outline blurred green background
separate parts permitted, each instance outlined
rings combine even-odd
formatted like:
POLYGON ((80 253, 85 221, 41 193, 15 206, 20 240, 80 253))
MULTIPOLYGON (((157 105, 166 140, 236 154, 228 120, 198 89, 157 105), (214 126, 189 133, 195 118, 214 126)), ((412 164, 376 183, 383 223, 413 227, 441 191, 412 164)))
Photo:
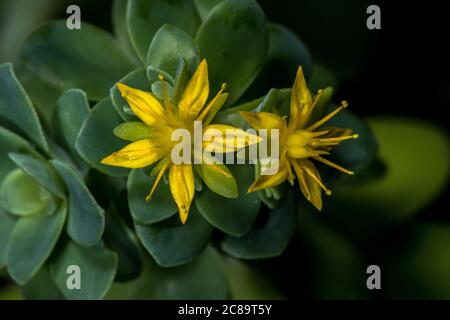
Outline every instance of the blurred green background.
MULTIPOLYGON (((281 258, 254 262, 227 261, 228 269, 245 278, 247 268, 254 267, 262 278, 251 279, 251 286, 245 287, 237 279, 231 288, 244 298, 310 298, 335 299, 368 298, 376 299, 401 298, 450 299, 450 219, 447 199, 449 164, 448 121, 447 110, 450 105, 450 76, 445 70, 449 53, 441 39, 442 31, 447 29, 439 15, 446 11, 430 1, 428 7, 406 4, 401 1, 394 3, 360 0, 314 0, 282 1, 260 0, 260 4, 271 21, 285 25, 295 32, 310 51, 314 64, 310 81, 316 84, 333 85, 337 90, 335 97, 348 100, 353 112, 366 118, 380 142, 379 161, 366 170, 370 179, 355 180, 326 200, 324 213, 318 214, 305 204, 299 211, 298 232, 281 258), (366 26, 366 9, 369 4, 378 4, 382 11, 382 30, 368 30, 366 26), (381 267, 382 290, 371 290, 366 289, 366 267, 374 264, 381 267)), ((111 31, 111 0, 0 0, 0 62, 13 61, 21 79, 27 75, 20 61, 20 46, 30 33, 47 20, 66 17, 65 9, 70 3, 81 6, 82 19, 111 31)), ((21 297, 19 289, 8 280, 4 271, 0 271, 0 299, 13 299, 21 297)), ((286 87, 292 83, 295 70, 288 71, 281 68, 272 70, 273 86, 286 87)))

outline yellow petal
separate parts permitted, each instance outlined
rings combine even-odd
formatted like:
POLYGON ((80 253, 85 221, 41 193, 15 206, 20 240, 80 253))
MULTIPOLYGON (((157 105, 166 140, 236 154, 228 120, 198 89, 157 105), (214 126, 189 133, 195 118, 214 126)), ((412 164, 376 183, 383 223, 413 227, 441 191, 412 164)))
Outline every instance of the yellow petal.
POLYGON ((206 126, 204 130, 203 149, 209 152, 214 152, 224 153, 233 152, 250 145, 252 145, 260 142, 261 138, 255 135, 250 134, 239 128, 236 128, 229 125, 215 124, 206 126))
POLYGON ((104 158, 101 162, 102 164, 129 168, 142 168, 150 165, 162 158, 168 151, 167 148, 160 145, 154 142, 153 140, 146 139, 134 142, 128 145, 122 149, 104 158))
POLYGON ((208 69, 206 60, 203 60, 199 65, 186 87, 181 98, 178 106, 180 115, 182 119, 196 118, 198 114, 201 110, 205 104, 208 98, 209 90, 208 69))
POLYGON ((280 161, 279 170, 276 174, 272 175, 262 175, 257 178, 253 184, 249 187, 248 192, 253 192, 267 188, 274 187, 280 184, 286 180, 288 176, 288 164, 286 158, 282 158, 280 161))
POLYGON ((117 83, 117 86, 122 95, 127 101, 129 105, 132 110, 142 121, 151 126, 158 124, 160 125, 162 120, 164 119, 164 108, 156 98, 149 93, 138 89, 135 89, 121 83, 117 83))
POLYGON ((174 164, 170 167, 169 176, 170 190, 179 210, 180 219, 183 224, 186 222, 191 204, 194 196, 194 178, 192 166, 193 165, 187 164, 174 165, 174 164))
MULTIPOLYGON (((266 112, 254 112, 240 111, 239 114, 249 123, 251 127, 257 130, 264 129, 278 129, 282 130, 285 126, 284 120, 279 116, 275 114, 266 112)), ((281 137, 281 131, 280 134, 281 137)))
POLYGON ((293 86, 291 95, 290 112, 290 118, 289 129, 302 128, 308 121, 311 115, 312 107, 312 97, 305 80, 302 68, 299 66, 295 81, 293 86))

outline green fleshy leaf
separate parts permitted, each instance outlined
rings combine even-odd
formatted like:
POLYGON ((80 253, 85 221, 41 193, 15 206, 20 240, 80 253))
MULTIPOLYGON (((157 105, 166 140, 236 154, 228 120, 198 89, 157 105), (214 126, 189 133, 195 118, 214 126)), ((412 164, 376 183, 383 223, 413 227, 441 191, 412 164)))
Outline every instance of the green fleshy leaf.
POLYGON ((308 84, 309 89, 313 92, 326 87, 330 86, 337 89, 339 83, 332 71, 326 67, 320 64, 314 64, 311 76, 309 79, 308 84))
POLYGON ((0 208, 0 269, 6 265, 6 251, 9 239, 13 229, 16 222, 16 218, 11 215, 10 215, 0 208))
POLYGON ((17 169, 10 172, 2 182, 0 192, 0 203, 3 208, 13 214, 20 216, 25 216, 39 213, 46 208, 51 196, 44 188, 40 187, 38 183, 30 176, 20 169, 17 169))
POLYGON ((56 106, 55 115, 53 120, 58 133, 59 140, 66 149, 70 151, 71 155, 75 158, 79 157, 78 153, 75 148, 76 140, 78 134, 84 121, 88 114, 90 109, 88 100, 86 95, 82 90, 76 89, 70 89, 57 99, 56 106))
POLYGON ((173 25, 165 24, 156 33, 151 43, 147 53, 146 64, 151 65, 165 71, 173 76, 175 76, 180 58, 184 58, 188 65, 188 70, 193 73, 199 62, 199 55, 198 48, 191 36, 181 29, 173 25))
POLYGON ((19 284, 24 284, 32 278, 38 271, 50 255, 60 236, 63 228, 66 216, 66 206, 63 202, 56 213, 51 215, 45 214, 40 214, 31 216, 21 217, 14 226, 7 248, 6 259, 8 271, 12 278, 19 284))
POLYGON ((105 244, 113 251, 117 253, 118 257, 118 267, 115 279, 117 281, 129 281, 138 277, 142 270, 142 262, 138 248, 137 240, 131 231, 122 220, 117 211, 115 206, 111 206, 107 212, 106 217, 106 227, 104 236, 105 244))
MULTIPOLYGON (((151 84, 147 76, 145 68, 141 68, 132 71, 117 82, 125 84, 133 88, 141 90, 151 92, 151 84)), ((123 111, 126 108, 130 108, 126 100, 122 96, 116 85, 113 85, 110 90, 110 96, 113 103, 117 111, 124 121, 136 121, 140 120, 134 115, 131 115, 123 111)))
POLYGON ((220 3, 224 1, 225 0, 194 0, 194 2, 196 6, 200 16, 201 20, 204 21, 206 20, 210 12, 220 3))
POLYGON ((39 185, 43 187, 54 195, 60 198, 65 198, 65 189, 63 183, 54 170, 46 161, 38 159, 32 156, 18 153, 9 153, 9 156, 12 161, 27 174, 35 180, 39 185))
POLYGON ((206 188, 196 196, 195 203, 198 209, 209 223, 226 233, 235 236, 241 236, 249 231, 258 214, 261 202, 256 193, 246 193, 248 188, 252 183, 254 178, 253 169, 250 165, 230 165, 228 167, 235 178, 239 189, 239 197, 232 199, 227 199, 213 192, 206 188))
POLYGON ((128 0, 114 0, 112 7, 112 17, 113 29, 116 36, 123 51, 127 53, 136 66, 137 65, 141 64, 132 44, 126 23, 126 15, 128 0))
POLYGON ((151 128, 143 122, 125 122, 114 128, 113 133, 118 137, 123 140, 131 141, 135 141, 145 139, 151 139, 152 137, 151 132, 151 128))
POLYGON ((49 268, 47 264, 45 264, 34 277, 23 286, 21 291, 25 299, 30 300, 65 300, 64 296, 58 288, 55 283, 51 277, 49 268))
POLYGON ((386 173, 382 178, 362 184, 341 188, 337 187, 324 208, 329 207, 329 215, 339 227, 351 234, 364 237, 370 234, 378 234, 381 228, 409 220, 443 191, 448 180, 449 172, 448 164, 450 159, 447 134, 441 129, 423 121, 397 117, 380 116, 370 118, 369 122, 380 145, 379 156, 387 168, 386 173), (359 225, 357 229, 351 227, 349 220, 354 225, 359 225))
MULTIPOLYGON (((365 271, 367 267, 364 263, 360 254, 350 242, 326 223, 327 216, 322 215, 318 215, 316 209, 306 203, 306 199, 301 199, 299 208, 298 233, 301 242, 307 249, 307 251, 310 255, 305 258, 309 265, 305 266, 306 270, 314 270, 314 272, 306 274, 298 273, 299 279, 295 280, 304 284, 308 279, 313 285, 309 294, 314 299, 367 299, 369 294, 366 285, 366 276, 365 271), (347 275, 358 275, 359 273, 361 277, 347 275)), ((353 229, 357 224, 352 224, 353 229)))
POLYGON ((279 88, 292 87, 299 66, 301 66, 307 80, 312 72, 312 60, 309 51, 297 35, 287 28, 279 24, 269 23, 269 29, 270 35, 269 48, 267 60, 262 70, 251 87, 245 95, 251 97, 260 96, 266 92, 267 88, 279 88))
POLYGON ((150 225, 135 225, 137 234, 144 246, 149 252, 160 266, 165 267, 170 267, 183 264, 190 261, 202 252, 207 245, 211 236, 213 229, 194 207, 191 207, 187 222, 183 225, 177 215, 158 223, 150 225))
POLYGON ((194 36, 200 22, 195 6, 191 0, 174 0, 170 1, 162 0, 134 0, 128 2, 127 13, 127 25, 132 43, 139 57, 144 62, 151 42, 159 28, 165 24, 172 24, 180 28, 192 36, 194 36))
POLYGON ((227 90, 229 94, 228 105, 236 101, 252 83, 264 65, 267 55, 269 39, 266 19, 262 11, 254 0, 227 0, 217 6, 211 13, 199 29, 196 38, 202 58, 206 58, 208 62, 211 85, 211 92, 217 92, 223 83, 228 83, 227 90))
POLYGON ((269 212, 267 220, 263 226, 253 228, 244 236, 239 238, 227 236, 222 243, 222 249, 229 254, 235 257, 245 259, 257 259, 270 258, 278 256, 282 253, 287 246, 294 232, 296 219, 294 201, 292 194, 288 194, 282 203, 280 207, 269 212))
POLYGON ((147 257, 144 270, 139 278, 133 281, 121 284, 115 282, 106 299, 174 299, 178 300, 189 299, 226 299, 228 296, 228 286, 222 259, 219 253, 212 247, 207 247, 205 251, 193 261, 187 264, 178 267, 168 268, 163 268, 159 266, 149 257, 147 257))
POLYGON ((76 143, 76 149, 85 161, 89 163, 91 167, 96 169, 105 174, 113 176, 126 176, 129 169, 110 166, 101 164, 101 160, 114 152, 119 150, 125 146, 127 142, 115 137, 113 133, 114 128, 123 122, 112 104, 110 99, 106 98, 95 105, 88 115, 83 124, 78 135, 76 143))
POLYGON ((194 170, 198 173, 202 180, 208 187, 212 191, 224 197, 229 198, 238 198, 238 188, 235 180, 232 174, 227 167, 223 164, 218 164, 214 163, 210 164, 204 162, 199 165, 194 165, 194 170))
POLYGON ((62 91, 72 88, 79 88, 86 92, 91 100, 99 100, 107 95, 110 87, 119 79, 132 70, 133 66, 126 54, 120 49, 115 39, 103 30, 84 22, 81 30, 68 30, 65 21, 55 21, 47 24, 38 29, 26 42, 22 52, 22 56, 32 71, 45 81, 57 87, 62 91))
POLYGON ((431 224, 430 223, 417 226, 406 232, 405 234, 395 235, 394 241, 389 243, 387 248, 383 252, 389 254, 382 260, 387 262, 380 266, 382 275, 382 289, 388 299, 450 299, 450 277, 448 271, 450 267, 450 229, 448 225, 431 224))
POLYGON ((34 142, 44 150, 48 152, 48 145, 36 112, 29 97, 15 75, 10 63, 0 65, 0 117, 7 119, 9 121, 15 126, 20 129, 22 133, 34 142))
POLYGON ((160 181, 150 201, 146 201, 146 198, 156 178, 156 176, 151 177, 142 170, 138 169, 135 169, 130 172, 127 185, 128 195, 128 203, 132 217, 135 221, 141 224, 148 224, 158 222, 170 217, 176 213, 178 209, 172 197, 169 186, 164 181, 160 181))
POLYGON ((59 253, 50 263, 50 273, 57 286, 67 299, 76 300, 93 300, 102 299, 109 289, 115 276, 118 262, 117 255, 105 247, 101 243, 91 247, 84 247, 70 241, 61 248, 59 253), (80 271, 80 284, 81 288, 70 290, 67 285, 70 276, 67 272, 68 266, 78 266, 80 271))
POLYGON ((285 299, 284 295, 262 274, 250 266, 238 260, 228 257, 224 259, 225 264, 225 268, 230 286, 231 298, 235 300, 268 300, 285 299))
POLYGON ((28 142, 21 137, 10 131, 0 126, 0 181, 3 181, 9 172, 17 168, 16 164, 10 159, 8 154, 11 152, 36 154, 28 142))
MULTIPOLYGON (((151 88, 152 94, 162 101, 163 101, 164 97, 164 93, 162 84, 163 83, 159 80, 152 83, 151 88)), ((168 97, 172 99, 174 95, 174 91, 173 86, 169 83, 166 82, 166 88, 168 97)))
POLYGON ((105 225, 104 210, 98 204, 76 172, 69 166, 57 160, 52 160, 51 163, 63 180, 68 190, 68 210, 67 233, 74 241, 84 246, 91 246, 96 244, 101 239, 105 225))

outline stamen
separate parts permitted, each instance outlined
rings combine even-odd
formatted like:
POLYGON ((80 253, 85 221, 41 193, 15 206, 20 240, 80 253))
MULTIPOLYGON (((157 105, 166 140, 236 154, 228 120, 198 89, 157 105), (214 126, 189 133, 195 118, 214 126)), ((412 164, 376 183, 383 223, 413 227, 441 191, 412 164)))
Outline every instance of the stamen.
POLYGON ((355 135, 345 136, 338 137, 326 138, 322 138, 316 139, 317 141, 324 142, 338 142, 351 139, 355 139, 359 137, 359 134, 353 134, 355 135))
POLYGON ((323 90, 319 89, 316 96, 315 96, 311 109, 315 109, 314 108, 319 100, 322 94, 323 94, 323 90))
POLYGON ((324 158, 319 155, 312 158, 319 161, 337 170, 350 175, 354 175, 354 172, 346 169, 324 158))
POLYGON ((197 120, 201 121, 202 120, 206 117, 211 108, 212 108, 219 97, 227 87, 226 83, 223 83, 220 90, 219 91, 214 98, 210 102, 207 106, 202 112, 198 118, 197 116, 197 120))
POLYGON ((168 166, 170 162, 168 159, 164 164, 159 173, 151 189, 151 190, 147 196, 146 199, 147 202, 150 201, 153 194, 162 177, 168 166))
POLYGON ((328 121, 343 109, 347 108, 348 107, 348 103, 346 101, 342 101, 340 106, 332 112, 324 117, 320 120, 310 126, 307 130, 314 130, 316 129, 328 121))
POLYGON ((330 195, 332 194, 331 190, 327 189, 320 179, 309 169, 305 167, 302 168, 312 177, 314 181, 315 180, 318 183, 321 188, 325 191, 326 195, 330 195))

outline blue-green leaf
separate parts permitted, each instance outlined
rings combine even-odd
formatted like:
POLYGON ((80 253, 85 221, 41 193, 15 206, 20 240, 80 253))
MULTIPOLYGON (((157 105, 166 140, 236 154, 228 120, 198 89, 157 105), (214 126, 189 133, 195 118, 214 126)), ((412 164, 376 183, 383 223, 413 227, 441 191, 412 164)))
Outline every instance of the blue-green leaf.
POLYGON ((84 247, 70 241, 65 246, 61 248, 59 253, 50 263, 50 273, 57 286, 66 298, 73 300, 94 300, 103 298, 109 289, 115 276, 118 262, 117 255, 108 249, 101 243, 91 247, 84 247), (80 271, 80 289, 70 290, 67 285, 70 274, 67 273, 68 266, 78 266, 80 271))
POLYGON ((23 217, 18 220, 13 229, 7 248, 6 259, 8 272, 17 283, 23 284, 30 280, 38 271, 50 255, 60 236, 64 225, 66 214, 66 206, 63 202, 58 210, 53 214, 41 214, 23 217))
POLYGON ((151 177, 150 175, 139 169, 135 169, 130 172, 127 185, 128 195, 128 203, 131 214, 137 223, 142 224, 148 224, 157 222, 168 218, 176 213, 178 209, 172 197, 170 190, 169 185, 162 181, 158 185, 150 201, 146 201, 146 198, 152 186, 156 179, 156 177, 151 177))
POLYGON ((163 0, 132 0, 128 2, 127 13, 127 24, 132 43, 139 57, 144 61, 146 57, 149 46, 157 30, 163 25, 169 23, 174 25, 182 29, 190 35, 194 36, 200 22, 196 8, 191 0, 173 0, 169 1, 163 0))
POLYGON ((10 215, 0 208, 0 269, 6 265, 6 251, 10 236, 12 232, 15 222, 16 222, 16 218, 11 215, 10 215))
POLYGON ((124 147, 128 143, 116 137, 113 133, 114 128, 123 122, 123 121, 116 111, 109 98, 106 98, 96 104, 90 112, 84 122, 77 137, 76 148, 79 153, 86 162, 92 167, 106 174, 113 176, 126 176, 129 169, 109 166, 101 164, 101 160, 112 153, 124 147))
POLYGON ((263 12, 254 0, 227 0, 216 6, 199 29, 196 38, 202 58, 206 58, 208 62, 211 85, 211 92, 217 92, 223 83, 228 83, 227 92, 229 92, 228 104, 235 102, 251 84, 262 68, 266 59, 269 41, 269 37, 266 19, 263 12))
POLYGON ((81 30, 69 30, 66 25, 66 21, 53 21, 41 27, 26 41, 22 53, 24 59, 33 72, 45 81, 57 87, 62 91, 72 88, 79 88, 85 91, 91 100, 99 100, 107 95, 110 87, 133 68, 133 64, 125 53, 120 49, 116 40, 108 33, 84 21, 81 30))
POLYGON ((82 245, 87 246, 91 246, 95 244, 100 240, 104 230, 105 225, 104 210, 98 204, 74 169, 63 163, 57 160, 52 160, 51 163, 63 180, 68 191, 68 210, 67 233, 73 240, 82 245))
POLYGON ((177 215, 158 223, 149 225, 140 225, 136 224, 136 231, 140 239, 144 246, 150 253, 159 265, 165 267, 170 267, 186 263, 190 261, 202 252, 207 245, 211 236, 213 229, 194 207, 191 207, 187 222, 183 225, 177 215))
POLYGON ((8 120, 19 129, 27 137, 40 146, 43 150, 48 151, 48 145, 36 112, 29 97, 13 72, 12 65, 8 63, 0 65, 0 117, 8 120))
POLYGON ((189 71, 193 73, 199 62, 199 55, 198 48, 191 36, 181 29, 173 25, 165 24, 156 33, 151 43, 147 54, 146 63, 155 67, 161 69, 174 76, 175 76, 180 58, 183 58, 187 62, 189 71))

